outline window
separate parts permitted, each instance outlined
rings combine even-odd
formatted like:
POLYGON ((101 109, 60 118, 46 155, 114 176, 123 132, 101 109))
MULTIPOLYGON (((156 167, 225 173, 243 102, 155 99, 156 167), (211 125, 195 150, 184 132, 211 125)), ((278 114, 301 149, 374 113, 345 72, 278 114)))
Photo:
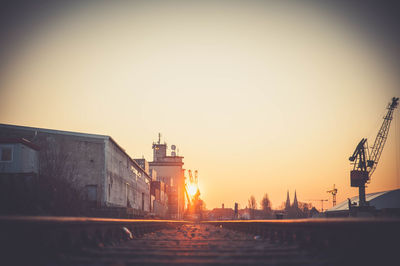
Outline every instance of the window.
POLYGON ((87 195, 87 200, 90 201, 96 201, 97 199, 97 186, 95 185, 88 185, 87 187, 86 185, 87 195))
POLYGON ((13 153, 12 147, 1 147, 0 150, 1 161, 12 161, 13 153))

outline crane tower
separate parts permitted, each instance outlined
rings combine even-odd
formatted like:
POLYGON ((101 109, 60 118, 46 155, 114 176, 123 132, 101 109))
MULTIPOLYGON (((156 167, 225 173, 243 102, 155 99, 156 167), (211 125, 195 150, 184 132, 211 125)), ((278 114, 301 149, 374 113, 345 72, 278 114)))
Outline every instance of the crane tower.
POLYGON ((392 102, 388 104, 387 110, 388 110, 384 118, 384 120, 378 133, 373 145, 370 150, 368 146, 367 139, 365 138, 362 139, 357 146, 353 154, 349 159, 354 169, 350 172, 351 186, 359 188, 359 207, 363 208, 368 206, 365 195, 365 184, 370 182, 371 177, 376 168, 383 150, 384 145, 387 139, 388 134, 390 126, 393 116, 394 109, 398 106, 398 102, 399 98, 393 97, 392 102))
POLYGON ((334 183, 333 188, 332 190, 328 190, 327 193, 331 193, 333 197, 333 198, 332 202, 334 207, 336 204, 336 197, 338 190, 339 189, 335 188, 335 184, 334 183))

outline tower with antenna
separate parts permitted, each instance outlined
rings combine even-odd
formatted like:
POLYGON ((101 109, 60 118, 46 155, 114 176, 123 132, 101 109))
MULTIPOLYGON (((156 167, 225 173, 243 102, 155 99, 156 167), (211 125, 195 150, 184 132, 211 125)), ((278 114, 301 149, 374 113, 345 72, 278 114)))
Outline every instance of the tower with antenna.
POLYGON ((167 153, 168 148, 167 143, 161 141, 161 135, 159 132, 158 136, 158 140, 152 144, 153 154, 153 161, 149 163, 150 170, 153 170, 157 172, 157 180, 163 182, 167 185, 168 205, 168 214, 171 219, 183 219, 185 197, 185 182, 183 165, 184 165, 182 156, 177 156, 176 151, 176 146, 171 144, 171 157, 167 153))
POLYGON ((153 160, 154 162, 159 161, 166 157, 167 155, 167 145, 164 141, 163 145, 161 142, 161 133, 158 133, 158 140, 157 142, 153 142, 152 148, 153 150, 153 160))

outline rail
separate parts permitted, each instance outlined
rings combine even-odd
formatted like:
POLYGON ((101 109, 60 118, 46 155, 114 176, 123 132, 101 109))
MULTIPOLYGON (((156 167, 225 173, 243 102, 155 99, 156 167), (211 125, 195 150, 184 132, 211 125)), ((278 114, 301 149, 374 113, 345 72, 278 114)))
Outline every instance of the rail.
POLYGON ((126 240, 133 239, 147 233, 163 229, 176 227, 185 223, 184 221, 164 220, 144 220, 122 219, 89 218, 81 217, 49 217, 17 216, 0 216, 0 249, 4 255, 14 259, 22 256, 29 257, 45 257, 62 252, 74 252, 86 247, 100 247, 113 245, 126 240))
POLYGON ((228 229, 249 233, 254 235, 255 239, 260 238, 269 239, 271 242, 285 244, 293 244, 297 245, 302 249, 312 250, 319 254, 324 254, 330 256, 337 254, 349 258, 349 261, 367 263, 376 262, 393 259, 398 256, 398 248, 400 241, 400 219, 396 218, 381 219, 377 218, 322 218, 320 219, 276 220, 244 220, 222 221, 208 221, 204 223, 222 227, 228 229))
MULTIPOLYGON (((203 221, 202 223, 239 231, 254 235, 254 239, 266 239, 277 244, 297 245, 302 250, 310 251, 318 256, 335 257, 337 253, 343 258, 349 258, 348 262, 355 263, 354 265, 376 263, 396 259, 400 238, 400 219, 371 219, 351 218, 341 219, 331 218, 329 219, 270 220, 203 221)), ((138 238, 143 234, 169 228, 176 228, 192 222, 169 220, 144 220, 89 218, 63 217, 32 217, 0 216, 0 250, 3 258, 15 259, 19 262, 29 262, 28 258, 34 258, 35 262, 48 261, 51 256, 71 252, 79 252, 84 248, 112 246, 126 240, 138 238)))

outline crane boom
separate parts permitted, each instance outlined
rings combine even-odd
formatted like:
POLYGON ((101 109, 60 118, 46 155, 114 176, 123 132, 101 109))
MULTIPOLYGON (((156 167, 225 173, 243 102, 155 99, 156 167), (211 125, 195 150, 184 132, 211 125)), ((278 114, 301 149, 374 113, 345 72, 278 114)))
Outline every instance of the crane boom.
POLYGON ((393 118, 393 113, 394 109, 398 106, 398 102, 399 98, 392 97, 392 103, 391 103, 387 106, 388 111, 385 117, 382 125, 378 133, 373 146, 372 145, 371 153, 368 164, 372 167, 371 168, 369 172, 369 176, 370 178, 373 172, 374 172, 379 161, 385 143, 387 139, 388 134, 391 122, 393 118))
POLYGON ((365 184, 368 183, 372 175, 376 168, 383 150, 384 145, 387 139, 388 134, 391 122, 393 118, 393 113, 394 109, 398 106, 398 102, 399 98, 393 97, 391 103, 387 106, 388 111, 384 118, 384 120, 375 140, 370 152, 367 141, 366 137, 362 139, 357 146, 353 154, 349 159, 353 163, 354 167, 350 174, 351 182, 351 187, 359 187, 359 206, 361 207, 368 206, 365 196, 365 184))

